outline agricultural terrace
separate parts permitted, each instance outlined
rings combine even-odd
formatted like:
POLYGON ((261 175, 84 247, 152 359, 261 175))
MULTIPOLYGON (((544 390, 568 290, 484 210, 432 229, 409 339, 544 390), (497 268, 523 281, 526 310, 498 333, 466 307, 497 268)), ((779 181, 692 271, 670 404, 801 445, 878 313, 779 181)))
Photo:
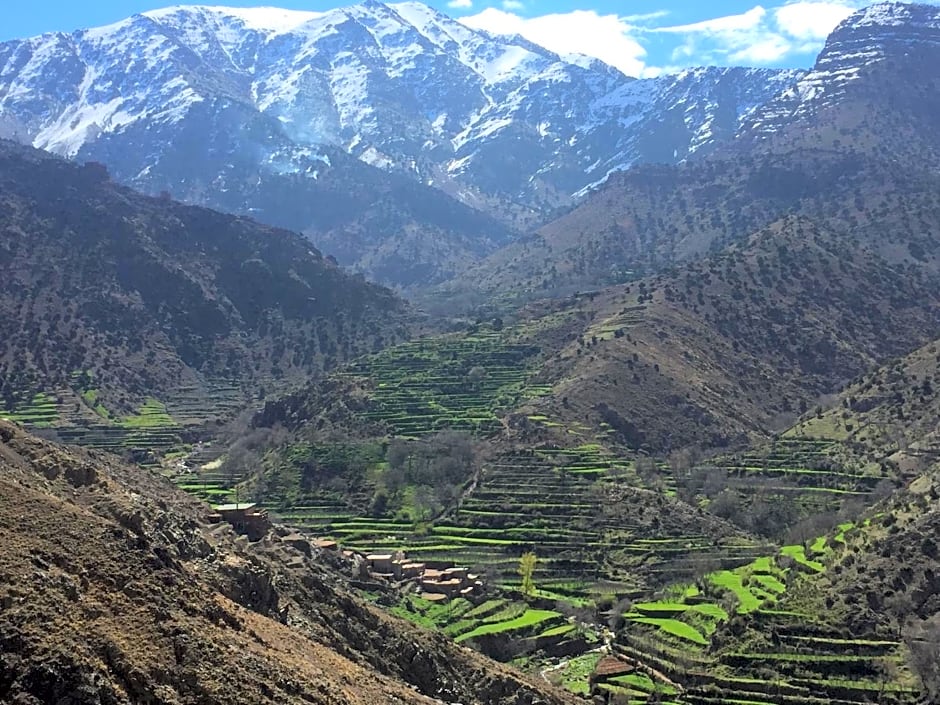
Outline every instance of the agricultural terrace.
POLYGON ((419 437, 448 429, 466 431, 480 436, 500 431, 502 414, 514 408, 524 399, 548 393, 550 389, 527 383, 539 350, 531 344, 505 342, 504 337, 495 331, 475 334, 422 339, 400 345, 363 359, 336 376, 363 377, 371 381, 370 410, 365 413, 366 418, 384 423, 392 436, 419 437))
POLYGON ((785 547, 772 556, 765 556, 737 569, 715 571, 690 584, 673 586, 659 600, 635 602, 621 615, 622 625, 616 635, 615 651, 625 658, 637 660, 684 688, 674 701, 696 705, 717 705, 721 703, 776 704, 811 704, 913 703, 917 701, 914 679, 904 666, 904 649, 895 634, 873 633, 861 635, 846 634, 844 627, 830 619, 815 582, 822 578, 828 556, 842 545, 845 532, 856 527, 844 523, 833 536, 817 538, 806 545, 785 547))
MULTIPOLYGON (((166 395, 165 401, 147 397, 132 413, 122 416, 106 408, 88 373, 75 373, 72 377, 72 386, 50 391, 25 391, 4 402, 6 409, 0 408, 0 417, 20 423, 29 429, 52 430, 62 442, 94 448, 127 457, 144 466, 157 467, 163 460, 172 460, 189 455, 192 447, 181 439, 185 428, 204 424, 208 420, 235 413, 241 404, 241 392, 236 385, 221 383, 203 387, 183 386, 166 395)), ((215 489, 221 490, 221 485, 202 479, 199 486, 215 485, 215 489)))
MULTIPOLYGON (((832 439, 800 437, 782 437, 766 445, 756 447, 745 452, 714 458, 689 469, 667 470, 670 489, 678 489, 687 497, 696 497, 706 503, 715 502, 714 509, 721 516, 734 516, 757 500, 773 505, 773 514, 766 520, 774 526, 791 525, 806 517, 836 511, 847 501, 855 501, 862 505, 871 504, 880 485, 894 479, 878 464, 862 464, 845 457, 842 446, 832 439), (733 502, 728 501, 729 495, 735 497, 733 502)), ((754 531, 763 528, 755 525, 754 531)))

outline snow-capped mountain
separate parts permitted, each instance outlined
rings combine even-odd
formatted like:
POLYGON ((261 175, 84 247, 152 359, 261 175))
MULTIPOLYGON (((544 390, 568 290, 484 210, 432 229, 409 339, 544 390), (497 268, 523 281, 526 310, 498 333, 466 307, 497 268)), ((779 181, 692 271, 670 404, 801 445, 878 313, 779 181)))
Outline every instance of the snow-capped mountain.
MULTIPOLYGON (((183 6, 145 13, 106 27, 47 35, 0 45, 0 114, 34 145, 69 156, 106 162, 118 178, 149 191, 170 190, 174 195, 214 205, 229 204, 224 195, 252 164, 257 172, 313 179, 328 165, 328 146, 349 153, 363 162, 439 188, 474 206, 497 206, 505 222, 520 214, 543 213, 614 170, 642 161, 674 161, 706 152, 734 133, 753 110, 802 76, 801 72, 739 69, 701 69, 649 80, 635 80, 598 61, 565 59, 518 37, 498 37, 472 29, 416 1, 388 4, 368 0, 358 5, 320 13, 274 9, 183 6), (183 163, 168 153, 175 148, 183 163)), ((247 203, 243 209, 265 209, 265 204, 247 203)))
MULTIPOLYGON (((870 6, 849 16, 830 35, 812 70, 745 120, 743 135, 760 138, 772 137, 780 133, 805 128, 804 121, 812 120, 847 101, 887 101, 896 109, 901 106, 889 97, 898 91, 903 92, 910 81, 904 81, 903 73, 925 71, 936 73, 940 51, 940 7, 928 5, 897 2, 886 2, 870 6)), ((927 107, 927 100, 938 97, 934 91, 918 98, 919 108, 927 107)))

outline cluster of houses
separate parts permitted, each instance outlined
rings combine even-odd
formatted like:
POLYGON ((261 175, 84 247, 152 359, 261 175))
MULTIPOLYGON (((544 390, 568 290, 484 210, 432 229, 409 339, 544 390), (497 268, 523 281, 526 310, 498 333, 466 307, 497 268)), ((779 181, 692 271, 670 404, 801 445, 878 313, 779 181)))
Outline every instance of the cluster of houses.
POLYGON ((412 582, 420 589, 422 597, 433 602, 445 601, 457 597, 469 598, 483 593, 483 582, 478 575, 470 573, 468 568, 458 567, 440 569, 429 567, 426 563, 410 561, 402 551, 392 554, 372 554, 365 557, 370 572, 374 575, 391 581, 412 582))
MULTIPOLYGON (((440 602, 459 597, 469 598, 483 593, 484 584, 480 577, 461 567, 435 568, 425 563, 410 561, 402 551, 391 554, 375 554, 364 556, 351 551, 342 551, 349 560, 363 560, 369 571, 373 576, 396 582, 412 582, 424 598, 432 602, 440 602)), ((257 541, 264 537, 273 526, 266 510, 253 503, 237 503, 217 506, 208 519, 214 523, 225 522, 233 526, 236 532, 247 536, 250 541, 257 541)), ((329 551, 340 551, 337 542, 327 539, 317 539, 311 542, 304 535, 290 534, 280 539, 294 546, 309 556, 312 548, 329 551)))

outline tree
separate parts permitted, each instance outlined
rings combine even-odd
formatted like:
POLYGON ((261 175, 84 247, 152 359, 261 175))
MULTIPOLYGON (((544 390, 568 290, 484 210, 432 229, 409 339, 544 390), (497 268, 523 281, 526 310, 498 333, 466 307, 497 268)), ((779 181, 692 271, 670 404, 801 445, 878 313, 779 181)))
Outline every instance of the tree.
POLYGON ((911 667, 920 679, 929 702, 937 702, 940 697, 940 614, 933 616, 926 620, 914 620, 907 626, 905 638, 911 653, 911 667))
POLYGON ((467 380, 473 389, 475 390, 479 389, 483 381, 487 375, 487 370, 481 366, 474 366, 467 374, 467 380))
POLYGON ((527 597, 532 596, 535 590, 533 577, 535 568, 537 562, 537 558, 534 552, 529 551, 522 554, 519 563, 518 572, 521 578, 521 591, 527 597))

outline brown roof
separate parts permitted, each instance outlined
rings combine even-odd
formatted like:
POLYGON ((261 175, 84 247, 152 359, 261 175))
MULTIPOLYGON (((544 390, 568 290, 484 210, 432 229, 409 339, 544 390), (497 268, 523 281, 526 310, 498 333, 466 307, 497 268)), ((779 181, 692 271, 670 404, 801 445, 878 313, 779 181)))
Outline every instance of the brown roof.
POLYGON ((447 595, 439 593, 421 593, 420 597, 428 601, 435 602, 444 601, 448 599, 447 595))
POLYGON ((422 584, 426 584, 431 585, 449 587, 456 587, 461 585, 463 581, 455 579, 443 580, 433 579, 429 579, 426 577, 421 580, 422 584))
POLYGON ((628 663, 612 656, 607 656, 600 660, 594 672, 594 677, 609 677, 631 673, 635 671, 635 667, 628 663))

